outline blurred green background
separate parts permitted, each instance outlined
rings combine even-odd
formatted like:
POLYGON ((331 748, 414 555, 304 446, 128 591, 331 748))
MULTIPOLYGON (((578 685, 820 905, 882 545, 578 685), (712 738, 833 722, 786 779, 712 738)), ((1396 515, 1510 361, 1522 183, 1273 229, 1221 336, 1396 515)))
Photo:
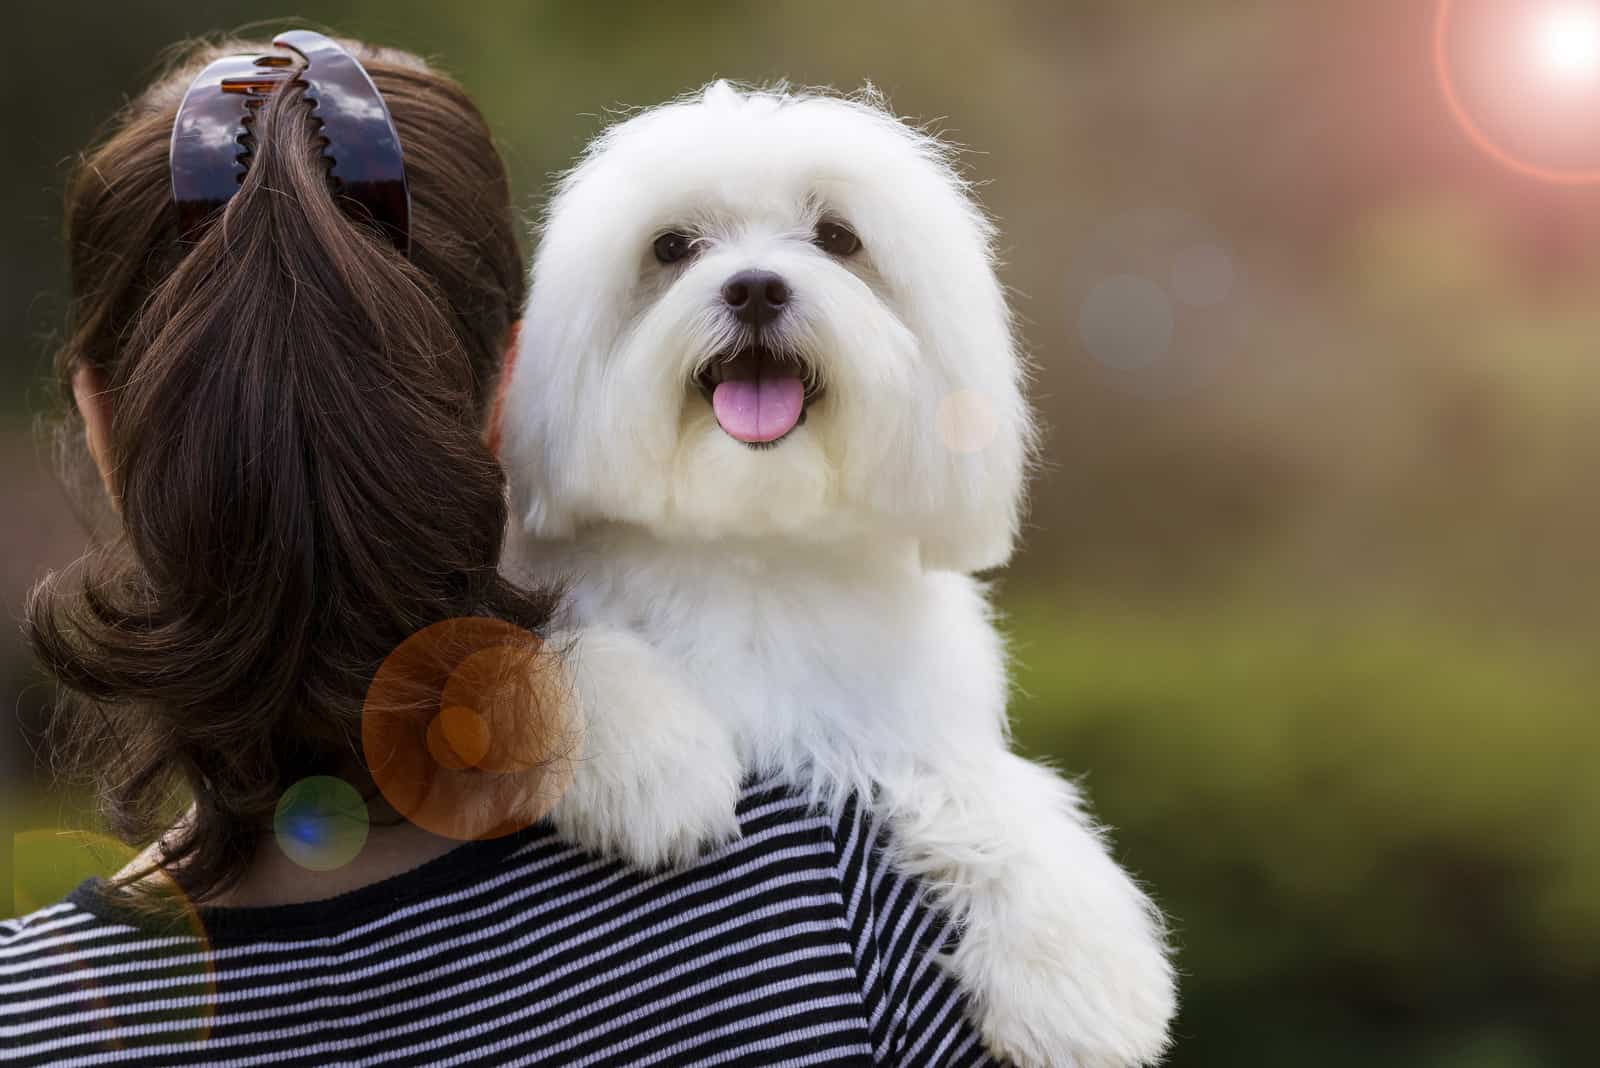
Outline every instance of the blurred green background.
MULTIPOLYGON (((301 3, 299 16, 433 57, 472 90, 502 141, 523 207, 535 211, 550 181, 616 106, 649 104, 718 76, 882 88, 900 113, 926 120, 972 150, 966 161, 1004 232, 1005 273, 1038 365, 1034 395, 1050 429, 1023 554, 999 582, 1018 661, 1017 731, 1026 748, 1083 777, 1124 858, 1174 916, 1186 998, 1172 1064, 1517 1068, 1593 1063, 1588 1029, 1600 1000, 1600 488, 1600 188, 1536 182, 1479 153, 1443 106, 1429 52, 1435 5, 1371 0, 1289 4, 1220 0, 945 2, 402 3, 301 3)), ((34 418, 57 402, 47 363, 65 303, 58 202, 68 162, 175 40, 284 13, 246 2, 25 4, 5 64, 0 442, 0 593, 14 618, 32 580, 76 556, 83 539, 34 418)), ((9 625, 0 636, 0 700, 17 714, 0 733, 7 832, 83 824, 79 798, 47 780, 43 714, 49 698, 9 625)), ((23 847, 17 857, 48 881, 47 848, 23 847)))

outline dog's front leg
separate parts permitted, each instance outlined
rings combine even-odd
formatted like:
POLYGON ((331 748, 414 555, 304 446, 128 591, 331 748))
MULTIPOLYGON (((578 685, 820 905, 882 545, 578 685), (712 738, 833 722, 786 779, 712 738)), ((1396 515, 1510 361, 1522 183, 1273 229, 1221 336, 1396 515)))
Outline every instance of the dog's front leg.
POLYGON ((621 858, 647 869, 689 861, 706 846, 738 836, 736 806, 743 776, 731 733, 691 691, 668 660, 636 636, 611 627, 590 627, 552 640, 566 647, 583 722, 582 749, 571 784, 551 813, 552 822, 562 837, 591 851, 621 858))
POLYGON ((968 994, 974 1017, 991 1049, 1019 1065, 1115 1068, 1156 1063, 1164 1052, 1177 998, 1161 918, 1148 898, 1113 860, 1072 785, 1048 769, 1002 750, 936 771, 921 770, 886 786, 882 795, 905 867, 925 877, 962 932, 958 947, 947 961, 968 994))

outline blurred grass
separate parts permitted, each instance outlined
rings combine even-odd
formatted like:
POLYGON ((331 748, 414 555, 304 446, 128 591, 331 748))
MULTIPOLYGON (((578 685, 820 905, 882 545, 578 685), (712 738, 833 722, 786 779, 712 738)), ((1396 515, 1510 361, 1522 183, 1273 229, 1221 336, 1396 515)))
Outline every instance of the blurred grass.
POLYGON ((107 877, 117 872, 134 857, 136 851, 121 843, 91 831, 45 827, 14 834, 12 842, 15 869, 12 875, 12 895, 10 903, 15 915, 25 915, 59 900, 86 878, 107 877))
POLYGON ((1050 757, 1066 770, 1093 768, 1083 782, 1126 860, 1174 918, 1186 1003, 1174 1065, 1337 1064, 1527 1068, 1581 1063, 1588 1011, 1600 993, 1600 782, 1600 722, 1594 717, 1600 670, 1585 652, 1398 617, 1353 619, 1223 606, 1204 611, 1105 603, 1058 609, 1042 601, 1013 605, 1017 740, 1032 754, 1050 757))
POLYGON ((9 795, 4 820, 0 824, 0 913, 0 918, 23 915, 55 902, 86 878, 111 876, 132 858, 135 850, 103 834, 88 796, 79 790, 37 790, 9 795))

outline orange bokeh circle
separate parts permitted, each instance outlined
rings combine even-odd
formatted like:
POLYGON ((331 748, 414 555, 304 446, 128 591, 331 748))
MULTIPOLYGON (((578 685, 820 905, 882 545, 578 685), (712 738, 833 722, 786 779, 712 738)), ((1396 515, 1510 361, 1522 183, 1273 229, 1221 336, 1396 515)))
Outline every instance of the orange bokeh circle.
POLYGON ((1547 182, 1566 185, 1582 185, 1600 183, 1600 169, 1572 170, 1542 167, 1522 159, 1506 149, 1489 137, 1472 117, 1461 98, 1451 72, 1448 36, 1455 0, 1440 0, 1435 19, 1433 45, 1433 57, 1437 81, 1448 108, 1459 126, 1480 150, 1517 173, 1547 182))
POLYGON ((571 756, 577 752, 577 717, 570 715, 559 659, 547 653, 537 635, 503 620, 465 616, 433 624, 407 639, 388 656, 375 674, 363 707, 362 741, 369 772, 387 802, 410 821, 434 833, 461 840, 493 838, 514 832, 542 819, 571 781, 571 756))

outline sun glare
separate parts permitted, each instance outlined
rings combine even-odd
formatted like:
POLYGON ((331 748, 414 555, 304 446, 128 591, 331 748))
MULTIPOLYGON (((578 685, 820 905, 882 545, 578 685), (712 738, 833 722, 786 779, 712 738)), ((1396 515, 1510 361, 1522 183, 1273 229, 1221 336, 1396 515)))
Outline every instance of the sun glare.
POLYGON ((1544 72, 1566 82, 1590 82, 1600 75, 1600 10, 1594 3, 1574 3, 1552 6, 1541 12, 1532 24, 1532 43, 1535 59, 1544 72))
POLYGON ((1566 185, 1600 185, 1600 52, 1600 0, 1481 0, 1477 3, 1437 0, 1433 46, 1434 74, 1451 115, 1471 141, 1486 154, 1525 176, 1566 185), (1506 55, 1508 41, 1516 55, 1506 55))

